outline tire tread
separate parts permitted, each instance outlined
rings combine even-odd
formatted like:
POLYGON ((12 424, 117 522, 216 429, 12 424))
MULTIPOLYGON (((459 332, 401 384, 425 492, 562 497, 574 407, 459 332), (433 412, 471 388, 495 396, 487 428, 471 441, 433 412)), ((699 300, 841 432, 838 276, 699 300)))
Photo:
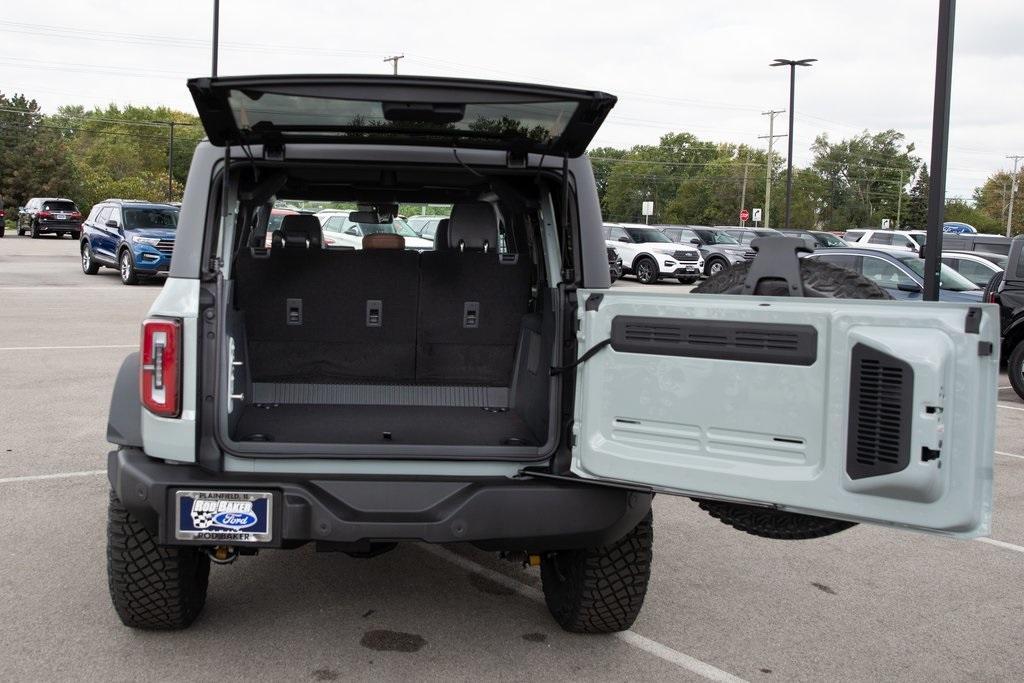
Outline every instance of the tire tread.
POLYGON ((185 628, 193 622, 204 606, 208 586, 209 558, 197 548, 168 548, 159 546, 156 537, 126 510, 111 490, 108 511, 107 546, 108 581, 111 598, 117 614, 126 626, 149 630, 175 630, 185 628))

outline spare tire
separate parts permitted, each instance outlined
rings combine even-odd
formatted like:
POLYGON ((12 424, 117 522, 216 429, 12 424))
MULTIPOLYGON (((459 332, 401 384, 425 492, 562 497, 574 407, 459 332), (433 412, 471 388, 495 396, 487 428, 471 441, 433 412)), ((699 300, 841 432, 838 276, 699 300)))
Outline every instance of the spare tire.
MULTIPOLYGON (((693 498, 703 510, 723 523, 750 534, 767 538, 791 540, 816 538, 831 535, 855 526, 854 522, 818 517, 752 505, 693 498)), ((800 259, 800 272, 806 297, 825 298, 891 299, 886 290, 855 272, 816 260, 800 259)), ((735 266, 708 279, 693 290, 692 294, 740 294, 751 264, 747 263, 735 266)), ((781 279, 762 280, 755 291, 755 295, 788 296, 787 283, 781 279)))

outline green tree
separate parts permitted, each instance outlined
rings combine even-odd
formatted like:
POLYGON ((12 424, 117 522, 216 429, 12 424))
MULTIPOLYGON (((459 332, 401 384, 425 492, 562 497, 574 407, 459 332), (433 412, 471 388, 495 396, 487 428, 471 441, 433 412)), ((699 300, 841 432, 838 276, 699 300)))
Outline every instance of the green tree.
POLYGON ((58 129, 52 126, 41 112, 36 101, 20 93, 7 97, 0 92, 0 197, 6 207, 21 207, 32 196, 59 196, 72 195, 75 187, 75 175, 67 142, 58 129))
MULTIPOLYGON (((973 197, 977 210, 991 222, 985 224, 990 226, 985 232, 1005 234, 1010 192, 1011 174, 1005 171, 998 171, 987 178, 983 185, 975 189, 973 197)), ((1024 186, 1024 169, 1019 169, 1017 177, 1018 193, 1015 199, 1013 220, 1011 232, 1015 235, 1024 234, 1024 200, 1018 189, 1024 186)), ((975 225, 981 231, 981 226, 975 225)))
POLYGON ((927 165, 923 164, 921 169, 910 192, 905 211, 901 219, 901 228, 925 229, 927 225, 928 201, 930 180, 927 165))
POLYGON ((705 142, 688 133, 670 133, 663 136, 657 145, 642 145, 633 147, 614 162, 608 175, 604 199, 605 217, 610 220, 643 222, 641 211, 643 201, 654 201, 655 212, 650 222, 657 223, 665 220, 667 206, 671 205, 681 187, 681 182, 698 174, 703 166, 720 156, 732 154, 736 148, 730 145, 705 142))
POLYGON ((820 177, 818 205, 821 223, 831 229, 841 229, 880 225, 882 218, 895 219, 898 199, 906 182, 918 168, 921 160, 914 155, 914 145, 905 143, 904 135, 892 129, 873 134, 866 131, 858 136, 831 144, 826 134, 818 136, 811 148, 815 156, 811 167, 820 177))

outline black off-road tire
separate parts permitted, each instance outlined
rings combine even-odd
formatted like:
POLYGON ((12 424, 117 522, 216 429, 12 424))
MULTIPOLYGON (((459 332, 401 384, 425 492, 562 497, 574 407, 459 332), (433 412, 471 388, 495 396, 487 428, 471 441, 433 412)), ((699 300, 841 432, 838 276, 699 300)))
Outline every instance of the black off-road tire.
POLYGON ((1007 362, 1007 372, 1011 385, 1015 392, 1020 398, 1024 399, 1024 341, 1019 341, 1009 355, 1007 362))
POLYGON ((31 230, 30 235, 31 239, 39 239, 40 235, 39 229, 37 224, 33 223, 31 226, 31 230))
POLYGON ((167 548, 158 546, 156 537, 126 510, 111 490, 108 511, 107 546, 107 560, 109 591, 116 611, 123 624, 130 627, 148 630, 175 630, 187 628, 197 617, 205 604, 210 564, 209 557, 199 548, 167 548))
MULTIPOLYGON (((767 538, 791 540, 817 538, 833 534, 851 528, 856 523, 777 510, 770 508, 694 498, 701 508, 720 521, 737 529, 753 535, 767 538)), ((852 271, 819 261, 800 259, 800 271, 806 295, 827 298, 890 299, 888 292, 873 282, 852 271)), ((740 294, 750 267, 749 262, 735 266, 707 280, 694 289, 693 293, 717 293, 740 294)), ((759 285, 755 294, 785 296, 789 293, 783 280, 768 280, 759 285)))
POLYGON ((653 552, 653 528, 651 512, 620 541, 603 547, 551 553, 542 557, 541 573, 546 604, 555 621, 566 631, 578 633, 611 633, 629 629, 639 614, 648 588, 653 552))
MULTIPOLYGON (((892 299, 886 290, 855 272, 813 259, 800 259, 800 269, 803 286, 807 295, 813 297, 860 299, 892 299)), ((692 293, 740 294, 750 267, 750 262, 736 265, 702 282, 692 293)), ((755 293, 759 295, 780 296, 788 296, 788 289, 783 280, 763 280, 755 293)))
POLYGON ((853 527, 857 523, 776 510, 768 508, 709 500, 693 499, 698 503, 700 508, 723 523, 755 536, 784 540, 803 540, 828 536, 853 527))

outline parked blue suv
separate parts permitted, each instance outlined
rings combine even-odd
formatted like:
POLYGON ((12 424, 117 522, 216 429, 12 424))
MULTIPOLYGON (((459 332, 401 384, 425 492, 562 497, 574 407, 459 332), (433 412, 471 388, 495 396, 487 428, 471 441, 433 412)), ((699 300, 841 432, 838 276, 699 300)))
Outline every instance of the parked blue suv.
POLYGON ((140 278, 166 273, 170 267, 179 213, 178 206, 136 200, 108 199, 95 205, 84 223, 81 241, 81 261, 83 272, 89 275, 96 274, 101 266, 119 269, 122 284, 137 285, 140 278))

